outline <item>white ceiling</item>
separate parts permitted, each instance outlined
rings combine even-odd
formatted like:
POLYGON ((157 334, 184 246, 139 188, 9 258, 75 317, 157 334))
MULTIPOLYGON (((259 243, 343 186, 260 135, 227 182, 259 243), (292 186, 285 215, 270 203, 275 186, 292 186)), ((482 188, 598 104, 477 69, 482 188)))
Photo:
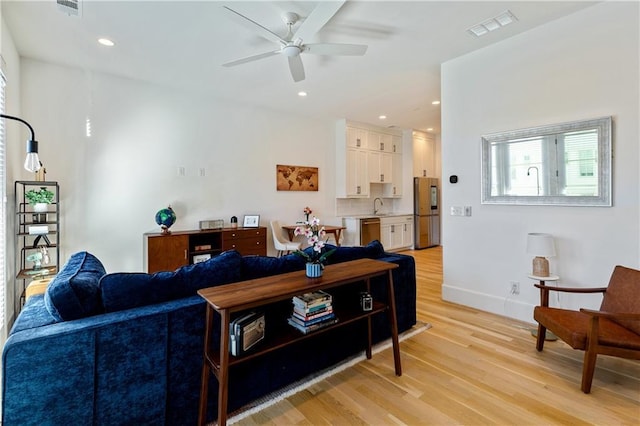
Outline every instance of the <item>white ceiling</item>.
POLYGON ((274 109, 292 114, 332 118, 345 117, 352 120, 387 126, 440 132, 440 107, 432 105, 432 100, 440 100, 440 63, 495 43, 591 5, 594 2, 449 1, 348 1, 311 42, 368 44, 369 48, 364 57, 331 57, 302 54, 307 79, 294 84, 285 58, 279 55, 229 68, 220 66, 225 62, 275 49, 277 45, 258 36, 223 10, 225 5, 249 17, 275 32, 284 35, 286 28, 280 17, 283 12, 292 11, 305 18, 318 2, 174 1, 81 1, 81 17, 68 16, 59 10, 55 1, 22 1, 1 0, 2 15, 12 34, 18 51, 22 56, 204 93, 220 98, 274 109), (466 29, 508 9, 519 19, 515 23, 479 38, 470 35, 466 29), (116 43, 115 47, 107 48, 96 43, 98 37, 108 37, 116 43), (305 99, 296 95, 301 89, 309 93, 305 99), (377 119, 382 113, 388 117, 384 122, 377 119))

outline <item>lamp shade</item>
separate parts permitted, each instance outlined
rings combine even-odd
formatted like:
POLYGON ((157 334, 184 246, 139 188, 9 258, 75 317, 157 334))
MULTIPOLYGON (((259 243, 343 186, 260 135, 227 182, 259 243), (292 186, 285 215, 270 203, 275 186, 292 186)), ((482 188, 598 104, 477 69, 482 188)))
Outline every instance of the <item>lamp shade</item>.
POLYGON ((552 257, 556 255, 553 237, 551 234, 541 233, 529 233, 527 237, 527 253, 535 256, 546 257, 552 257))

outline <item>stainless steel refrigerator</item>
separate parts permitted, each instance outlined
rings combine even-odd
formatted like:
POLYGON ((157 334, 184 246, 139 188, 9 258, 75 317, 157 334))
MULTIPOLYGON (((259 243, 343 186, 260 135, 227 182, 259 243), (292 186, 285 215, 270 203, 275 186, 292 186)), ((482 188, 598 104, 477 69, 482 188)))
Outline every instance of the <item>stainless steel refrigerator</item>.
POLYGON ((438 179, 434 178, 428 178, 416 177, 414 180, 414 225, 415 239, 414 244, 416 249, 421 249, 440 245, 440 215, 439 200, 440 196, 438 183, 438 179))

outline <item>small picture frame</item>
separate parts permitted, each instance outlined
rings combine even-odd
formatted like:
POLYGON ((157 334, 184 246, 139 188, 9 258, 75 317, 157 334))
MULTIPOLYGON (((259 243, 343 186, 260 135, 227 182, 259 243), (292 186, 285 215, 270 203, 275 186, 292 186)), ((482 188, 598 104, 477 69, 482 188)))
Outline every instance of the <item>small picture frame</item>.
POLYGON ((243 227, 248 228, 255 228, 259 227, 259 220, 260 216, 258 215, 245 215, 244 218, 243 223, 243 227))
POLYGON ((193 264, 195 264, 207 261, 207 260, 211 259, 211 254, 201 254, 199 255, 194 255, 193 258, 193 264))

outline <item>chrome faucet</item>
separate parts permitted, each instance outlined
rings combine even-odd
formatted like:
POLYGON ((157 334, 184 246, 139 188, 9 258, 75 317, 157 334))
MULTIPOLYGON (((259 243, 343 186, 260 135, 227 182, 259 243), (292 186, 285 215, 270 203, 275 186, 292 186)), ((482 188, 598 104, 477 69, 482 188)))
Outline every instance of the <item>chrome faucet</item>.
POLYGON ((382 199, 380 198, 375 198, 374 201, 374 215, 378 213, 378 209, 376 207, 376 201, 380 201, 380 206, 382 206, 384 205, 382 199))

